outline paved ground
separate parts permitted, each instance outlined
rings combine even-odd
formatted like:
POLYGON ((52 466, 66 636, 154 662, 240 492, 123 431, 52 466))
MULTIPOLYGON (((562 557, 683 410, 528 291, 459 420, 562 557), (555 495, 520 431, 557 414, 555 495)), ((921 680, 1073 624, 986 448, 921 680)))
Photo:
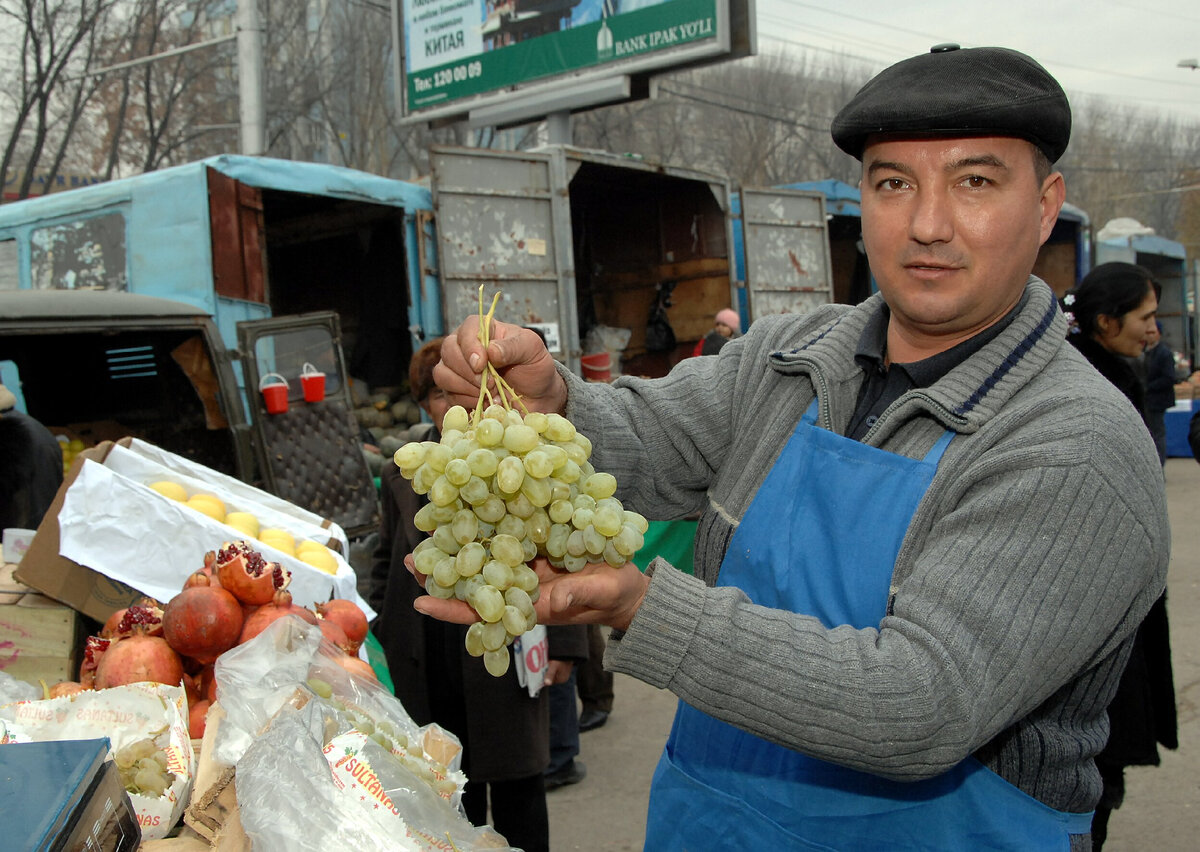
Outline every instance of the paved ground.
MULTIPOLYGON (((1180 751, 1164 753, 1161 767, 1129 770, 1127 801, 1112 817, 1106 852, 1176 851, 1200 849, 1200 725, 1200 523, 1200 465, 1190 459, 1170 459, 1166 472, 1173 533, 1173 556, 1169 581, 1169 609, 1180 722, 1180 751)), ((556 851, 611 852, 641 849, 649 781, 669 729, 675 703, 673 696, 618 674, 614 712, 605 726, 582 735, 582 756, 589 772, 584 782, 549 793, 552 848, 556 851)))

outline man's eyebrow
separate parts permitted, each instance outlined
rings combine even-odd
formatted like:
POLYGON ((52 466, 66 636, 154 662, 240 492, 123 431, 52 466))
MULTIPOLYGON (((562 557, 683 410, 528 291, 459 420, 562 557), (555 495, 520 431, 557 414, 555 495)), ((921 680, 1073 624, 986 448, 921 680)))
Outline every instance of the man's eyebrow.
POLYGON ((913 171, 902 163, 882 160, 875 160, 870 163, 867 168, 867 173, 869 177, 873 177, 877 172, 884 171, 897 172, 909 177, 913 177, 913 171))
POLYGON ((983 166, 990 167, 1002 170, 1008 170, 1007 164, 997 156, 989 154, 983 154, 981 155, 973 156, 960 159, 948 164, 945 169, 946 172, 951 172, 966 168, 983 166))

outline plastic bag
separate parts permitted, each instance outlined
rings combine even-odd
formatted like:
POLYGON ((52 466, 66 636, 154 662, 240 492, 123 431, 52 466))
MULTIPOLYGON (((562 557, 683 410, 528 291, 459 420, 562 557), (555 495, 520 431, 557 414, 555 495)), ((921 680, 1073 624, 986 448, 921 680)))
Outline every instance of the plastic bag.
POLYGON ((272 622, 258 637, 223 654, 216 662, 215 672, 220 700, 226 715, 214 745, 214 757, 220 762, 240 767, 240 760, 261 733, 281 711, 314 703, 324 707, 326 726, 322 747, 334 736, 358 731, 385 744, 397 762, 408 767, 452 807, 457 807, 467 778, 461 771, 461 741, 437 725, 418 726, 395 697, 377 683, 352 675, 336 661, 344 652, 323 639, 320 629, 293 615, 272 622))
POLYGON ((3 671, 0 671, 0 706, 20 701, 35 700, 41 698, 43 692, 38 688, 3 671))

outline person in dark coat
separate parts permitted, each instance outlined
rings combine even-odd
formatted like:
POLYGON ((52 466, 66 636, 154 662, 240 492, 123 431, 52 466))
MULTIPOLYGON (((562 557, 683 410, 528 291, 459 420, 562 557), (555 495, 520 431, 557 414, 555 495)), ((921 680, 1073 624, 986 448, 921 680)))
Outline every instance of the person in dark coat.
MULTIPOLYGON (((1111 813, 1122 804, 1125 790, 1124 771, 1127 766, 1160 764, 1159 745, 1172 749, 1178 748, 1177 719, 1165 592, 1154 604, 1137 631, 1129 659, 1109 708, 1110 732, 1106 746, 1095 758, 1105 786, 1093 820, 1092 841, 1095 852, 1102 850, 1111 813)), ((1071 325, 1070 341, 1098 371, 1124 393, 1146 420, 1146 392, 1128 360, 1141 354, 1156 317, 1157 292, 1150 272, 1134 264, 1115 262, 1100 265, 1085 277, 1078 288, 1065 296, 1062 303, 1071 325)))
POLYGON ((17 410, 15 394, 0 384, 0 528, 36 529, 57 493, 63 481, 63 459, 60 444, 51 432, 37 420, 17 410))
MULTIPOLYGON (((549 708, 546 688, 533 698, 518 682, 515 665, 500 679, 488 674, 482 660, 468 655, 464 646, 466 627, 425 618, 413 609, 413 601, 425 592, 404 566, 404 559, 426 535, 413 525, 414 515, 426 502, 401 475, 395 463, 389 460, 382 471, 382 524, 370 576, 369 604, 380 614, 371 629, 384 650, 397 697, 415 721, 422 725, 435 722, 459 737, 464 747, 462 768, 468 778, 462 801, 467 818, 475 825, 486 824, 490 797, 491 824, 512 846, 531 852, 550 849, 543 771, 549 762, 549 708)), ((587 658, 587 636, 584 627, 557 627, 548 629, 550 663, 546 671, 546 683, 566 682, 575 661, 587 658)), ((431 379, 441 340, 427 342, 413 357, 410 369, 410 392, 437 424, 445 413, 445 401, 431 379)), ((435 424, 427 439, 439 440, 435 424)))
POLYGON ((1149 330, 1144 358, 1146 387, 1145 402, 1146 420, 1161 460, 1165 465, 1166 455, 1166 435, 1165 412, 1175 405, 1175 360, 1170 348, 1162 341, 1161 322, 1156 322, 1149 330))

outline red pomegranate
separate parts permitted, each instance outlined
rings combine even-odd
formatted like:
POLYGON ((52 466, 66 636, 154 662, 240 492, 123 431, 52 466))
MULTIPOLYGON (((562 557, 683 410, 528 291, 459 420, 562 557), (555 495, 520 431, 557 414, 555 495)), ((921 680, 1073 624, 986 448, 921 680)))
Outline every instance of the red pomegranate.
POLYGON ((182 661, 178 655, 163 638, 136 630, 131 636, 114 640, 101 657, 95 672, 94 687, 100 689, 147 681, 177 686, 182 682, 184 673, 182 661))
POLYGON ((337 658, 337 662, 351 674, 370 681, 378 682, 377 676, 370 664, 356 656, 346 655, 347 656, 337 658))
POLYGON ((217 687, 215 676, 214 666, 211 664, 205 666, 195 678, 198 691, 198 699, 204 699, 210 702, 215 703, 217 699, 216 695, 217 687))
POLYGON ((47 697, 52 699, 75 694, 89 689, 76 681, 61 681, 49 687, 47 697))
POLYGON ((324 638, 346 653, 352 653, 351 648, 351 642, 346 635, 345 631, 335 622, 323 618, 318 620, 318 624, 322 632, 324 638))
POLYGON ((276 620, 290 614, 297 615, 309 623, 314 625, 318 624, 318 618, 312 611, 294 604, 290 593, 281 589, 275 595, 272 602, 259 607, 244 623, 238 644, 243 644, 259 635, 267 626, 276 620))
POLYGON ((216 572, 220 585, 231 592, 241 603, 253 605, 266 604, 271 601, 277 591, 286 588, 291 578, 290 572, 278 563, 269 562, 243 541, 227 543, 216 555, 216 572))
POLYGON ((158 602, 152 598, 144 597, 128 607, 115 611, 108 619, 99 634, 101 638, 112 638, 129 635, 135 625, 145 625, 151 635, 161 635, 162 630, 161 623, 163 611, 158 602))
POLYGON ((206 718, 208 710, 211 705, 209 700, 199 700, 189 704, 189 734, 192 739, 202 739, 204 735, 206 724, 206 718))
POLYGON ((171 599, 163 613, 163 635, 169 645, 178 653, 204 664, 211 663, 222 653, 235 645, 243 627, 243 615, 241 605, 231 593, 220 586, 212 585, 202 572, 195 572, 181 592, 171 599))
POLYGON ((88 636, 86 640, 80 670, 79 682, 88 690, 94 687, 96 671, 103 655, 114 640, 110 638, 97 636, 88 636))
POLYGON ((335 598, 325 603, 316 605, 317 611, 323 619, 336 623, 342 628, 351 644, 348 653, 356 653, 359 647, 365 639, 368 631, 368 623, 365 613, 354 603, 348 600, 335 598))

